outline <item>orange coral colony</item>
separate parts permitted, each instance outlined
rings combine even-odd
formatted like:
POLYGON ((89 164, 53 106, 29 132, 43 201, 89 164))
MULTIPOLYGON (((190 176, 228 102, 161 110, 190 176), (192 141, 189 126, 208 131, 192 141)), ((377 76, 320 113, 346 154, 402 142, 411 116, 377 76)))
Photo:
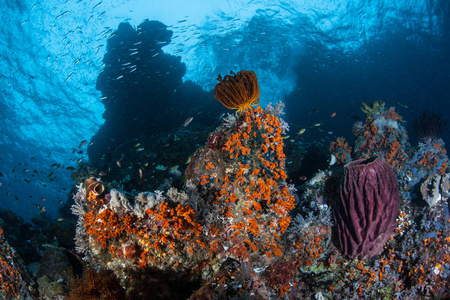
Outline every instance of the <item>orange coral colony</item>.
POLYGON ((254 105, 259 104, 259 93, 260 95, 259 85, 255 73, 252 71, 240 71, 236 74, 231 71, 230 75, 226 75, 223 79, 220 74, 217 79, 220 82, 215 86, 214 97, 222 103, 226 107, 230 109, 236 109, 238 114, 249 109, 254 105))

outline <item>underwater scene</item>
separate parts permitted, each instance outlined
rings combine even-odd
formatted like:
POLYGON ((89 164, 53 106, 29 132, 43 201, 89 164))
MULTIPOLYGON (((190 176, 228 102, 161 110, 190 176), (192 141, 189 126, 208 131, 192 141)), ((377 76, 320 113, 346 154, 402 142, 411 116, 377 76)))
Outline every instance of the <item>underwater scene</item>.
POLYGON ((443 0, 348 0, 344 1, 140 0, 45 0, 0 0, 0 275, 0 299, 374 299, 450 299, 450 171, 446 143, 450 143, 450 2, 443 0))

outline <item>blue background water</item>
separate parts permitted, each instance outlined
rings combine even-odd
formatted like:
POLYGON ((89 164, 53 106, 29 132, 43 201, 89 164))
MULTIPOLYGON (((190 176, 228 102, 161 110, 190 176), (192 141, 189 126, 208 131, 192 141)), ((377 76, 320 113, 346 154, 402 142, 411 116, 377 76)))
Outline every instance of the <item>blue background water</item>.
MULTIPOLYGON (((108 39, 122 21, 137 26, 145 19, 162 21, 173 33, 172 42, 163 48, 164 52, 180 57, 186 68, 185 80, 192 80, 208 91, 215 87, 217 75, 240 70, 254 70, 258 77, 261 89, 261 103, 284 101, 293 136, 301 128, 307 128, 304 140, 331 139, 341 135, 351 139, 351 128, 357 117, 364 117, 359 107, 362 101, 382 100, 395 108, 408 122, 408 130, 412 132, 412 122, 425 110, 442 113, 443 117, 450 116, 450 10, 448 1, 325 1, 178 1, 64 1, 14 1, 0 0, 1 13, 0 40, 0 173, 0 207, 12 209, 26 219, 38 212, 35 204, 44 205, 51 216, 57 217, 58 201, 67 201, 67 194, 73 184, 67 167, 76 167, 78 159, 87 160, 86 145, 77 149, 82 140, 90 140, 103 123, 101 93, 95 89, 97 76, 101 69, 108 39), (336 112, 336 117, 330 118, 331 112, 336 112)), ((444 141, 449 142, 449 130, 444 133, 444 141)), ((416 143, 411 132, 411 143, 416 143)))

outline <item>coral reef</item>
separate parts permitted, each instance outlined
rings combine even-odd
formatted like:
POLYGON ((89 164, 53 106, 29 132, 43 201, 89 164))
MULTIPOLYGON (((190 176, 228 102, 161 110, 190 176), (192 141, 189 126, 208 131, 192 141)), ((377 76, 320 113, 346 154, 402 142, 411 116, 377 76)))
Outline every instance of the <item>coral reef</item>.
POLYGON ((233 258, 246 268, 263 270, 284 254, 280 238, 290 224, 289 212, 294 208, 295 198, 286 183, 285 160, 282 135, 286 128, 283 122, 273 114, 275 107, 265 110, 258 107, 247 110, 237 118, 229 116, 211 135, 206 147, 202 147, 194 154, 185 174, 186 185, 183 190, 171 188, 164 192, 160 190, 139 194, 131 202, 119 191, 106 189, 103 183, 94 178, 89 178, 83 186, 79 186, 72 211, 79 216, 76 239, 77 251, 86 254, 86 259, 92 264, 112 270, 128 290, 140 285, 137 275, 132 278, 129 274, 160 272, 174 281, 194 284, 198 280, 211 281, 226 261, 233 258))
POLYGON ((251 107, 235 115, 228 114, 209 136, 205 144, 192 155, 183 177, 183 186, 176 188, 170 185, 152 192, 131 193, 114 189, 110 183, 92 177, 79 187, 72 210, 78 217, 76 249, 91 266, 112 271, 128 299, 141 299, 150 293, 157 299, 227 299, 231 298, 262 299, 284 298, 295 299, 410 298, 441 298, 449 296, 447 279, 450 274, 450 218, 448 208, 448 160, 443 141, 438 139, 423 141, 414 148, 409 145, 404 123, 394 109, 380 104, 365 107, 367 118, 365 123, 358 122, 354 127, 355 141, 353 145, 342 139, 337 139, 329 148, 337 161, 298 188, 303 194, 296 195, 297 189, 288 183, 283 137, 288 125, 276 115, 282 106, 251 107))
POLYGON ((436 204, 443 199, 449 198, 450 194, 450 184, 449 175, 448 173, 443 176, 435 174, 428 176, 423 182, 420 187, 420 192, 422 196, 423 200, 425 200, 430 207, 432 207, 436 204))
POLYGON ((357 159, 368 158, 374 156, 380 156, 393 167, 396 172, 400 170, 408 157, 406 151, 408 137, 402 117, 397 114, 394 107, 388 108, 376 102, 374 102, 379 104, 371 104, 372 109, 363 109, 366 113, 367 117, 365 123, 357 122, 352 129, 355 136, 354 146, 352 148, 352 159, 357 159))
MULTIPOLYGON (((443 141, 435 138, 422 141, 414 148, 407 143, 408 137, 403 125, 402 118, 396 114, 394 108, 387 109, 382 105, 375 105, 366 110, 367 116, 366 123, 357 122, 352 130, 356 137, 350 160, 366 158, 376 154, 385 159, 393 168, 397 176, 399 192, 399 211, 396 221, 396 227, 392 236, 380 250, 382 252, 369 259, 360 259, 348 260, 329 247, 325 250, 326 270, 331 270, 335 278, 329 288, 334 298, 339 299, 362 298, 388 298, 405 299, 428 298, 448 298, 448 277, 450 273, 450 249, 448 245, 450 241, 450 219, 448 207, 448 159, 443 141)), ((308 186, 303 202, 308 205, 319 206, 323 203, 334 203, 339 197, 336 193, 336 186, 340 185, 342 173, 339 163, 317 176, 320 180, 308 186)), ((331 146, 336 156, 336 151, 348 152, 349 146, 342 139, 331 146)), ((312 298, 311 294, 303 293, 304 296, 312 298)), ((322 295, 331 295, 322 291, 322 295)))
MULTIPOLYGON (((76 187, 72 211, 78 218, 75 241, 76 253, 57 245, 57 240, 64 237, 53 233, 58 229, 43 217, 35 220, 46 236, 54 236, 53 243, 35 247, 42 258, 34 274, 38 280, 34 284, 16 253, 3 238, 17 234, 11 229, 11 235, 1 235, 1 298, 48 298, 93 299, 106 295, 111 299, 436 299, 449 298, 450 254, 450 221, 449 206, 450 186, 448 160, 443 140, 435 138, 424 140, 414 147, 410 145, 400 117, 393 108, 386 109, 382 104, 365 107, 368 115, 365 124, 357 123, 354 128, 356 138, 354 144, 338 138, 329 149, 335 157, 335 163, 327 163, 327 148, 318 142, 311 145, 301 145, 303 150, 293 153, 307 159, 317 173, 299 181, 299 185, 288 184, 288 171, 284 140, 288 126, 279 116, 282 104, 264 109, 257 106, 246 109, 239 114, 228 114, 191 157, 183 177, 175 187, 169 179, 152 192, 126 191, 120 181, 107 181, 92 177, 93 169, 80 170, 76 176, 83 176, 84 182, 76 187), (402 146, 394 155, 391 145, 395 140, 402 146), (308 146, 316 155, 309 156, 306 150, 308 146), (315 163, 323 160, 322 172, 315 163), (362 137, 370 138, 364 146, 362 137)), ((33 234, 29 244, 34 247, 40 238, 33 234)), ((18 220, 4 213, 12 225, 18 220)), ((150 181, 156 178, 144 174, 142 179, 150 181)), ((9 224, 0 219, 2 229, 9 224)), ((134 169, 125 167, 122 174, 134 169)))
POLYGON ((392 235, 396 226, 396 219, 399 208, 399 193, 395 174, 391 167, 381 158, 372 157, 372 158, 353 161, 344 166, 345 174, 340 189, 340 197, 334 201, 333 210, 333 219, 334 223, 333 232, 336 244, 342 253, 352 258, 356 257, 369 258, 381 252, 384 245, 392 235))
POLYGON ((67 292, 69 284, 74 281, 77 275, 81 274, 81 265, 76 263, 76 258, 68 251, 61 247, 48 244, 44 246, 47 248, 39 263, 39 268, 36 274, 35 274, 38 279, 39 287, 39 293, 41 297, 44 296, 51 298, 63 295, 67 292))
POLYGON ((347 163, 350 162, 351 158, 352 149, 349 145, 347 141, 342 137, 337 137, 336 141, 332 142, 329 149, 330 152, 335 159, 338 164, 342 164, 342 165, 347 163))
POLYGON ((34 284, 21 258, 17 256, 15 251, 4 238, 3 234, 3 230, 0 226, 0 298, 5 299, 37 299, 37 294, 34 290, 33 285, 34 284))

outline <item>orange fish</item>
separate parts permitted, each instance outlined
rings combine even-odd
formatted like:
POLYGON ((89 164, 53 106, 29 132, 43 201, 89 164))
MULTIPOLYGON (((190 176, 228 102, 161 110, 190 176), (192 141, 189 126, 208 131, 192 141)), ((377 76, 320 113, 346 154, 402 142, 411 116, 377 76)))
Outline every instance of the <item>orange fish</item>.
POLYGON ((119 160, 117 160, 116 163, 119 168, 121 168, 121 164, 119 160))
POLYGON ((143 176, 143 174, 142 170, 140 167, 139 170, 139 176, 141 180, 143 176))
POLYGON ((334 112, 331 114, 331 118, 335 117, 336 116, 336 112, 334 112))

